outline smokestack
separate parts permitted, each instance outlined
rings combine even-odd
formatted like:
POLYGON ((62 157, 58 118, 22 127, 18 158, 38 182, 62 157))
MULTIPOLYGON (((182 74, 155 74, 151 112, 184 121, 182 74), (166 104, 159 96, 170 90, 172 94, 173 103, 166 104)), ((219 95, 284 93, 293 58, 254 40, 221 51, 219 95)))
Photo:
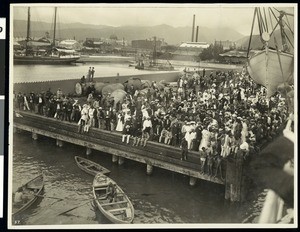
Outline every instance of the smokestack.
POLYGON ((195 42, 198 42, 198 34, 199 26, 197 26, 196 31, 196 35, 195 42))
POLYGON ((194 36, 195 22, 195 15, 193 15, 193 22, 192 33, 192 37, 191 42, 194 42, 194 36))

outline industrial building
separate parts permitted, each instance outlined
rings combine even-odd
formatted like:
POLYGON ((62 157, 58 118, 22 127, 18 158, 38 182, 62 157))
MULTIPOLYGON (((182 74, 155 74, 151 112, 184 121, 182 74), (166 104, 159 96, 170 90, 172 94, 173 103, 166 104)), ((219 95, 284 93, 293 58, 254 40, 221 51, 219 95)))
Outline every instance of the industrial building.
POLYGON ((75 40, 64 40, 60 42, 59 42, 58 46, 61 47, 68 49, 79 50, 82 48, 82 45, 78 42, 75 40))

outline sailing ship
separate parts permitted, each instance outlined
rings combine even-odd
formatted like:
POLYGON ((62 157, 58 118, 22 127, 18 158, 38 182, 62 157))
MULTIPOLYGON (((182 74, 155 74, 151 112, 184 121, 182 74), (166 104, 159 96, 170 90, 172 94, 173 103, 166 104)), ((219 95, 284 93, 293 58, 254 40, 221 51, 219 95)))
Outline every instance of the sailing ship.
POLYGON ((60 48, 55 46, 56 24, 57 7, 55 7, 54 18, 54 25, 53 40, 48 49, 42 49, 34 50, 30 44, 31 39, 30 36, 30 7, 28 7, 27 33, 25 44, 25 50, 21 52, 14 52, 14 64, 51 64, 55 65, 62 64, 69 64, 75 62, 81 57, 77 54, 75 50, 71 49, 60 48))
POLYGON ((286 16, 292 16, 294 15, 275 9, 279 12, 279 16, 276 16, 272 8, 268 8, 270 19, 268 23, 265 9, 263 9, 264 17, 261 12, 260 8, 255 8, 248 50, 248 60, 247 70, 253 80, 267 88, 267 93, 268 97, 272 96, 276 92, 279 85, 283 83, 288 85, 293 84, 294 74, 294 55, 290 51, 290 46, 293 47, 293 44, 284 29, 285 25, 290 29, 290 33, 294 35, 288 22, 285 22, 284 19, 288 20, 286 16), (251 43, 251 39, 256 16, 257 17, 261 40, 264 46, 263 50, 253 51, 251 56, 249 56, 249 52, 251 43), (274 32, 279 25, 280 29, 282 46, 279 45, 274 32), (275 49, 270 46, 272 34, 274 39, 275 49), (276 19, 277 24, 273 28, 272 21, 272 17, 276 19), (267 26, 271 23, 271 27, 267 26))
POLYGON ((167 60, 167 62, 166 64, 158 63, 156 59, 156 37, 154 37, 154 41, 153 56, 153 60, 139 59, 135 67, 135 69, 142 70, 161 71, 173 71, 174 69, 174 68, 171 63, 167 60))

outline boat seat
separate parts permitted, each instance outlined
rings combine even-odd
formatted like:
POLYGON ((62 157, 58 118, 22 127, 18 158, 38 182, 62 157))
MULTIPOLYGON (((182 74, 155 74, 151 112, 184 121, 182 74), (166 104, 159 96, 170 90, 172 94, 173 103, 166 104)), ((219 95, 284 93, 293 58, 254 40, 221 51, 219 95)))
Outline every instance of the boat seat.
POLYGON ((94 164, 91 164, 84 167, 89 168, 95 166, 94 164))
POLYGON ((40 186, 27 186, 27 189, 40 189, 42 187, 40 186))
POLYGON ((106 187, 94 187, 94 190, 106 190, 108 188, 106 187))
POLYGON ((113 212, 124 211, 128 208, 126 207, 122 208, 120 208, 108 210, 106 211, 113 212))
POLYGON ((125 212, 126 214, 126 218, 131 218, 132 217, 132 213, 130 209, 128 207, 125 212))
POLYGON ((117 204, 127 203, 127 201, 116 201, 118 202, 114 202, 102 204, 102 206, 107 206, 117 204))
POLYGON ((99 185, 93 185, 94 188, 103 187, 107 187, 109 185, 105 184, 101 184, 99 185))

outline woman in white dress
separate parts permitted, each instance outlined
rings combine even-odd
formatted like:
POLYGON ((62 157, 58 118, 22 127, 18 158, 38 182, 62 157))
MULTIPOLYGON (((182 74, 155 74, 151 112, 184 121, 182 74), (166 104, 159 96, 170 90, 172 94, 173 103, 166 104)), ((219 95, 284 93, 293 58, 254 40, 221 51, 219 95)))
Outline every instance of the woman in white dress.
POLYGON ((148 118, 149 116, 148 109, 147 111, 147 106, 143 104, 141 108, 142 112, 142 117, 144 118, 148 118))
POLYGON ((122 112, 119 112, 117 116, 118 121, 117 122, 116 131, 122 132, 124 128, 124 114, 123 116, 122 112))
POLYGON ((210 133, 207 129, 203 129, 202 132, 202 138, 200 143, 199 150, 202 150, 202 146, 203 147, 207 148, 208 146, 209 141, 210 143, 210 133))
POLYGON ((247 141, 246 140, 246 139, 248 135, 248 126, 246 121, 244 121, 242 122, 242 126, 241 137, 242 143, 247 141))

